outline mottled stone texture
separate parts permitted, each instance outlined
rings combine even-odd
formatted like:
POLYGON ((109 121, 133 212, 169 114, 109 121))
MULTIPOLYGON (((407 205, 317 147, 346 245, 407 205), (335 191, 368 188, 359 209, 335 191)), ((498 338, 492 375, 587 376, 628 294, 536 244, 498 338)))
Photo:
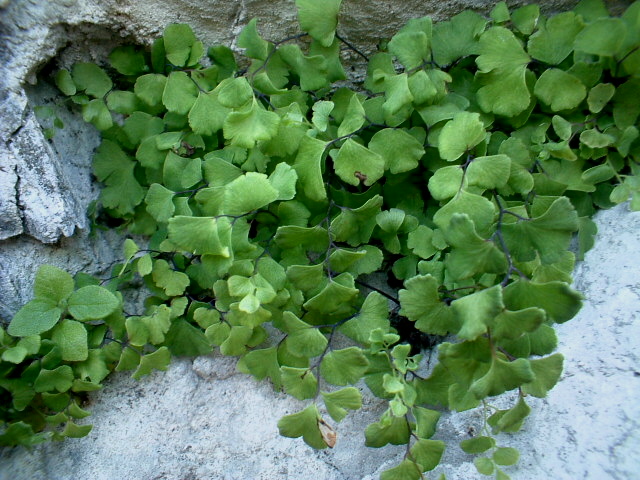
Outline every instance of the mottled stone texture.
MULTIPOLYGON (((81 270, 103 273, 120 257, 120 236, 113 231, 90 235, 86 209, 98 192, 91 180, 91 155, 100 140, 96 132, 69 110, 40 73, 81 59, 102 62, 112 47, 124 42, 150 43, 169 22, 189 22, 206 45, 222 43, 234 46, 239 31, 252 17, 260 17, 259 29, 267 39, 277 40, 297 31, 293 0, 0 0, 0 320, 5 322, 30 298, 32 280, 39 265, 47 262, 74 272, 81 270), (50 141, 46 140, 33 107, 51 104, 66 126, 50 141)), ((19 449, 0 453, 0 480, 119 479, 123 480, 252 479, 373 479, 404 455, 404 448, 366 449, 362 432, 384 406, 375 399, 367 398, 363 410, 347 418, 339 427, 339 443, 333 451, 315 452, 298 440, 284 439, 277 434, 276 419, 299 408, 299 402, 272 391, 269 385, 236 373, 232 360, 215 357, 176 361, 169 371, 136 382, 120 374, 106 383, 106 389, 92 396, 94 430, 88 438, 41 446, 29 452, 19 449)), ((502 440, 505 446, 516 446, 523 452, 520 467, 508 471, 516 479, 636 479, 640 470, 639 402, 638 321, 640 314, 640 285, 635 260, 640 257, 640 216, 621 207, 598 215, 600 231, 595 247, 576 271, 576 287, 586 294, 585 307, 577 318, 559 327, 560 347, 566 358, 563 379, 547 399, 532 402, 533 414, 522 433, 502 440)), ((344 0, 339 32, 364 52, 372 52, 379 38, 391 36, 407 19, 428 14, 439 20, 468 8, 486 11, 495 3, 489 0, 344 0)), ((480 428, 480 414, 475 411, 443 417, 439 438, 451 441, 468 438, 469 427, 480 428)), ((449 479, 479 479, 469 457, 454 448, 447 452, 442 469, 449 479)), ((543 1, 543 10, 557 11, 572 7, 576 0, 543 1)), ((359 57, 345 58, 362 70, 359 57)))

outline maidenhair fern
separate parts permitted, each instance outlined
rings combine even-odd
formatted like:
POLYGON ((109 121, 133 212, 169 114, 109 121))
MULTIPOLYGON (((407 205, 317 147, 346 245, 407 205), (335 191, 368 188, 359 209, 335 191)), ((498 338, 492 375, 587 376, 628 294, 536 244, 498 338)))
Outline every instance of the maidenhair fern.
POLYGON ((388 400, 388 409, 364 431, 368 447, 407 444, 405 460, 381 475, 384 480, 418 479, 438 465, 446 444, 433 438, 442 407, 458 412, 481 406, 487 398, 516 390, 517 399, 510 409, 485 412, 485 429, 459 446, 467 453, 480 454, 475 463, 479 473, 508 479, 502 468, 518 461, 518 451, 495 444, 494 433, 518 431, 530 411, 526 397, 543 397, 559 381, 563 363, 553 325, 570 320, 581 307, 581 295, 570 287, 574 264, 592 244, 596 227, 590 219, 595 210, 631 199, 631 208, 640 209, 638 117, 640 113, 640 3, 633 3, 620 18, 610 17, 600 1, 584 1, 573 11, 546 18, 534 4, 510 12, 502 2, 486 18, 469 10, 436 25, 428 17, 412 20, 369 59, 366 80, 338 88, 334 83, 347 79, 340 57, 342 48, 354 48, 335 33, 341 0, 296 0, 303 33, 274 43, 261 38, 256 20, 250 21, 237 40, 248 60, 239 67, 231 49, 218 45, 206 50, 187 25, 170 25, 150 49, 128 46, 115 48, 106 67, 81 62, 56 74, 55 83, 104 137, 94 157, 94 174, 102 184, 98 214, 124 233, 147 236, 145 246, 126 239, 123 264, 115 266, 113 278, 103 281, 42 266, 35 281, 34 297, 0 333, 2 445, 32 445, 46 439, 87 435, 90 427, 75 422, 88 414, 79 407, 84 392, 97 390, 110 371, 133 370, 134 378, 167 367, 171 355, 203 355, 214 351, 240 357, 239 368, 308 404, 299 412, 283 417, 278 424, 282 436, 300 437, 313 448, 332 447, 345 433, 336 424, 362 404, 361 391, 353 386, 363 380, 374 395, 388 400), (143 312, 124 312, 119 290, 136 277, 142 278, 150 294, 143 312), (438 342, 438 362, 425 372, 420 349, 438 342))

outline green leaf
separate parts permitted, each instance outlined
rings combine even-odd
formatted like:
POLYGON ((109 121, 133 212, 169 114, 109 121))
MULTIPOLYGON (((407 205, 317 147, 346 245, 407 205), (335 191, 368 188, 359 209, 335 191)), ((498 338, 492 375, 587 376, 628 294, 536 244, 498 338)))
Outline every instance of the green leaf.
POLYGON ((175 319, 172 323, 165 336, 165 342, 171 354, 175 356, 188 356, 192 357, 206 355, 212 352, 212 347, 203 332, 186 321, 182 319, 175 319))
POLYGON ((578 230, 578 216, 567 197, 561 197, 554 200, 547 210, 540 215, 531 219, 520 220, 515 223, 503 224, 504 239, 511 253, 516 259, 524 261, 533 260, 536 251, 540 256, 543 263, 553 263, 569 246, 571 239, 572 233, 578 230))
POLYGON ((178 296, 183 294, 186 288, 190 283, 189 277, 183 272, 173 270, 165 260, 157 259, 154 263, 152 275, 153 280, 156 285, 164 290, 165 294, 169 296, 178 296))
POLYGON ((298 10, 298 17, 301 29, 307 32, 324 47, 329 47, 333 42, 338 21, 338 14, 342 0, 326 0, 322 2, 318 2, 314 0, 296 0, 296 6, 298 10))
POLYGON ((340 422, 347 414, 347 410, 359 410, 362 406, 362 396, 359 390, 354 387, 348 387, 332 392, 321 392, 327 411, 332 418, 337 422, 340 422))
POLYGON ((501 154, 497 155, 476 157, 468 166, 466 172, 466 177, 469 185, 479 187, 485 189, 497 189, 505 186, 510 177, 511 161, 507 155, 501 154))
POLYGON ((419 467, 417 464, 408 459, 404 459, 396 466, 382 472, 380 476, 380 480, 420 480, 421 474, 419 467))
POLYGON ((437 411, 421 407, 416 406, 412 408, 412 412, 416 420, 416 434, 422 439, 427 439, 432 437, 436 431, 437 423, 440 419, 441 413, 437 411))
POLYGON ((507 466, 513 465, 517 463, 519 458, 519 452, 515 448, 505 447, 499 447, 493 454, 493 458, 494 462, 498 465, 507 466))
POLYGON ((487 24, 487 20, 471 10, 466 10, 453 17, 448 21, 439 22, 433 26, 433 41, 432 45, 433 59, 438 65, 449 65, 459 58, 479 53, 478 38, 485 28, 487 24))
POLYGON ((144 376, 149 374, 154 370, 166 371, 170 362, 170 351, 164 346, 151 353, 142 356, 138 367, 132 376, 134 379, 138 380, 144 376))
POLYGON ((139 204, 144 198, 144 191, 135 177, 134 170, 136 165, 115 142, 105 139, 97 149, 93 162, 93 170, 99 181, 104 182, 106 186, 101 193, 101 199, 104 206, 108 208, 112 208, 122 215, 133 212, 133 208, 139 204))
POLYGON ((212 93, 199 92, 197 98, 188 114, 189 124, 194 133, 201 135, 212 135, 222 129, 226 118, 230 110, 222 105, 218 98, 219 93, 215 91, 212 93))
POLYGON ((326 147, 326 143, 320 140, 305 135, 301 140, 299 149, 295 160, 294 167, 298 176, 299 182, 305 195, 314 201, 323 201, 326 197, 326 192, 322 175, 322 158, 326 147))
POLYGON ((417 68, 430 59, 430 48, 432 32, 432 20, 428 17, 411 19, 391 40, 388 45, 389 52, 397 57, 400 62, 408 69, 417 68))
POLYGON ((425 333, 436 335, 444 335, 457 329, 458 325, 455 321, 451 310, 440 298, 438 291, 439 283, 432 275, 420 275, 409 279, 405 283, 405 289, 399 290, 399 296, 401 308, 399 314, 416 323, 416 328, 425 333))
POLYGON ((334 160, 334 166, 336 174, 346 183, 357 186, 361 183, 369 187, 384 175, 385 161, 383 157, 349 138, 342 146, 339 151, 337 156, 334 160))
POLYGON ((195 65, 203 53, 202 43, 198 41, 189 25, 183 24, 171 24, 166 27, 163 35, 165 52, 167 60, 172 64, 179 67, 187 65, 195 65))
POLYGON ((57 304, 47 299, 38 299, 36 298, 23 306, 14 316, 7 330, 10 336, 23 337, 40 334, 49 330, 57 323, 63 313, 62 309, 57 306, 57 304))
POLYGON ((398 129, 382 129, 374 134, 368 145, 369 150, 381 156, 384 160, 385 164, 384 168, 389 170, 394 174, 411 171, 417 167, 421 158, 425 152, 422 144, 413 136, 404 130, 398 129))
POLYGON ((326 251, 329 244, 329 236, 327 230, 318 226, 306 228, 295 226, 279 226, 275 238, 276 243, 283 249, 292 249, 298 247, 303 247, 308 250, 319 252, 326 251))
POLYGON ((244 355, 238 364, 238 368, 249 373, 259 380, 269 377, 275 389, 279 390, 282 386, 280 367, 278 360, 278 354, 276 346, 268 348, 253 350, 244 355))
POLYGON ((365 445, 369 447, 378 448, 382 447, 388 444, 399 445, 403 445, 408 442, 411 432, 407 421, 405 417, 397 417, 390 415, 385 415, 380 422, 369 424, 365 430, 365 445))
POLYGON ((535 377, 533 381, 522 385, 522 389, 524 393, 537 397, 542 398, 546 397, 547 393, 556 385, 560 378, 562 372, 564 356, 558 353, 544 358, 531 360, 530 364, 535 377))
POLYGON ((350 245, 354 247, 368 242, 376 225, 376 216, 380 211, 384 199, 380 195, 376 195, 359 207, 354 209, 345 208, 331 223, 331 231, 335 236, 335 241, 345 241, 350 245))
POLYGON ((531 96, 527 82, 527 74, 528 70, 524 66, 508 70, 497 69, 487 74, 477 75, 478 81, 481 86, 477 93, 477 100, 479 105, 484 112, 488 112, 509 117, 514 117, 526 111, 530 104, 531 96))
POLYGON ((103 131, 107 130, 113 126, 113 119, 103 99, 95 99, 82 106, 82 112, 83 120, 94 125, 99 130, 103 131))
POLYGON ((528 52, 535 59, 553 65, 558 65, 573 51, 574 39, 584 27, 584 23, 581 18, 573 12, 565 12, 553 16, 540 26, 537 32, 533 33, 529 39, 528 44, 528 52))
POLYGON ((457 214, 467 214, 474 224, 478 233, 482 235, 488 232, 493 223, 495 214, 495 207, 489 200, 479 195, 467 192, 466 190, 459 190, 454 197, 434 214, 433 221, 440 229, 445 230, 449 228, 449 224, 453 216, 457 214))
POLYGON ((585 87, 579 79, 570 74, 559 69, 549 69, 544 71, 537 81, 534 88, 534 94, 544 103, 550 106, 551 110, 555 112, 565 110, 576 108, 585 98, 587 94, 585 87))
POLYGON ((69 71, 64 69, 60 69, 56 74, 54 78, 55 83, 58 88, 63 93, 68 96, 75 95, 77 90, 75 84, 69 71))
POLYGON ((401 73, 403 74, 390 76, 385 79, 385 101, 382 106, 385 122, 392 126, 396 126, 404 120, 411 111, 407 109, 414 100, 409 84, 408 78, 406 73, 401 73))
POLYGON ((486 131, 478 113, 466 112, 459 112, 454 115, 453 119, 446 123, 441 132, 438 141, 438 148, 440 155, 444 160, 453 161, 461 157, 464 153, 469 151, 485 139, 486 131))
POLYGON ((589 92, 587 99, 590 111, 598 114, 611 99, 615 93, 615 85, 608 83, 600 83, 593 87, 589 92))
POLYGON ((106 104, 108 109, 115 112, 127 115, 131 114, 139 108, 139 99, 133 92, 127 91, 113 90, 106 96, 106 104))
POLYGON ((64 392, 68 391, 72 385, 74 376, 71 367, 67 365, 63 365, 53 370, 41 369, 33 385, 36 392, 54 392, 52 391, 64 392))
POLYGON ((359 99, 358 95, 352 95, 342 121, 337 132, 338 137, 343 137, 359 130, 365 122, 365 112, 360 99, 359 99))
POLYGON ((527 332, 534 332, 542 323, 546 317, 545 311, 539 308, 531 307, 522 310, 514 311, 510 311, 506 310, 500 313, 490 325, 491 329, 492 338, 499 339, 510 339, 515 340, 527 332))
POLYGON ((280 419, 278 423, 278 428, 281 435, 286 437, 293 438, 303 437, 303 440, 310 446, 317 449, 322 449, 327 447, 326 443, 323 439, 318 424, 321 417, 315 404, 311 404, 303 410, 297 413, 285 416, 280 419))
POLYGON ((580 141, 589 147, 594 148, 600 148, 609 146, 613 144, 616 139, 610 135, 602 133, 595 129, 588 129, 581 132, 580 137, 580 141))
POLYGON ((439 464, 445 449, 445 442, 438 440, 429 440, 421 438, 411 447, 410 451, 413 458, 423 472, 432 470, 438 466, 439 464))
POLYGON ((478 67, 482 72, 487 73, 497 69, 504 71, 516 68, 520 68, 527 64, 530 60, 529 56, 525 53, 519 41, 512 32, 503 27, 494 26, 483 33, 480 38, 480 54, 476 59, 476 63, 478 67))
POLYGON ((501 394, 519 387, 525 383, 531 382, 534 378, 534 374, 529 360, 523 358, 519 358, 513 361, 505 361, 494 356, 489 370, 484 376, 475 381, 471 384, 470 391, 479 399, 501 394))
POLYGON ((68 304, 69 313, 76 319, 81 321, 101 319, 106 317, 113 313, 120 306, 120 302, 118 298, 105 288, 94 285, 90 285, 81 288, 76 291, 69 297, 68 304))
POLYGON ((294 168, 282 161, 281 163, 277 164, 275 169, 271 174, 268 179, 273 188, 275 188, 278 192, 278 196, 277 200, 290 200, 294 198, 296 194, 296 189, 295 187, 298 176, 294 168))
POLYGON ((49 300, 53 303, 58 304, 69 297, 74 289, 74 281, 72 276, 68 273, 56 267, 49 265, 42 265, 38 270, 35 277, 33 290, 35 298, 45 300, 49 300))
POLYGON ((162 102, 169 112, 173 112, 180 115, 187 115, 195 103, 199 93, 198 88, 186 73, 181 71, 174 71, 169 74, 162 96, 162 102))
POLYGON ((358 315, 344 323, 340 328, 341 332, 359 343, 364 345, 368 345, 370 336, 372 331, 379 328, 388 332, 390 324, 388 318, 389 311, 388 308, 388 300, 379 293, 374 291, 368 295, 363 304, 358 315))
POLYGON ((515 27, 522 33, 526 35, 531 35, 538 24, 538 20, 540 13, 540 7, 537 5, 526 5, 515 10, 512 14, 512 21, 515 27))
POLYGON ((276 113, 265 110, 254 98, 249 107, 236 111, 231 112, 226 119, 223 126, 224 137, 231 141, 232 145, 245 148, 253 148, 256 142, 269 140, 277 134, 280 118, 276 113))
POLYGON ((109 55, 109 61, 115 70, 124 75, 138 75, 144 72, 147 68, 144 53, 142 50, 133 46, 118 46, 109 55))
POLYGON ((225 191, 224 202, 223 208, 226 213, 232 215, 240 215, 248 213, 261 208, 277 200, 279 196, 279 191, 272 184, 269 180, 266 175, 253 172, 249 172, 244 175, 236 178, 228 185, 225 191))
POLYGON ((285 326, 285 330, 288 335, 286 341, 289 351, 296 356, 300 356, 313 357, 321 354, 324 350, 328 342, 326 337, 316 328, 302 321, 289 311, 285 311, 283 315, 283 319, 285 326))
POLYGON ((473 340, 487 331, 487 327, 500 312, 505 308, 502 299, 502 289, 500 285, 496 285, 490 288, 476 292, 453 301, 451 305, 452 310, 461 327, 457 334, 457 336, 465 340, 473 340))
POLYGON ((201 217, 175 216, 168 221, 168 230, 169 240, 179 248, 197 255, 203 255, 207 254, 218 255, 225 258, 229 258, 231 254, 230 248, 231 242, 231 223, 227 217, 217 218, 201 217))
POLYGON ((626 36, 627 30, 625 22, 618 18, 600 18, 586 25, 575 38, 574 49, 588 54, 606 56, 614 56, 619 52, 626 36))
POLYGON ((312 398, 316 395, 318 382, 310 369, 304 368, 300 368, 285 366, 280 367, 282 385, 287 393, 300 400, 312 398))
POLYGON ((369 364, 361 349, 357 347, 349 347, 341 350, 333 350, 326 354, 322 360, 320 367, 320 371, 325 380, 334 385, 338 385, 342 386, 355 383, 362 378, 369 364))
POLYGON ((445 200, 454 197, 460 190, 464 186, 463 179, 465 175, 463 169, 458 165, 452 165, 450 166, 445 166, 437 169, 433 176, 430 177, 428 184, 429 191, 432 197, 437 200, 445 200))
POLYGON ((270 43, 261 38, 257 30, 257 19, 253 18, 243 29, 238 37, 238 46, 245 49, 245 55, 250 58, 261 60, 266 60, 268 54, 270 50, 270 43))
POLYGON ((473 438, 460 441, 460 446, 463 451, 468 454, 478 454, 483 453, 495 447, 495 439, 491 437, 485 436, 478 436, 473 438))
POLYGON ((541 308, 545 310, 548 320, 558 323, 562 323, 574 317, 580 309, 582 305, 582 296, 577 292, 571 289, 568 284, 559 281, 555 281, 544 283, 531 282, 523 280, 519 280, 505 287, 503 294, 506 307, 512 310, 520 310, 532 307, 541 308))
POLYGON ((517 404, 511 410, 500 410, 494 414, 488 419, 488 423, 493 427, 494 433, 501 432, 508 432, 510 433, 518 431, 521 427, 524 420, 529 414, 531 410, 529 406, 524 401, 523 397, 519 397, 517 404))
POLYGON ((163 95, 168 78, 160 74, 146 74, 137 78, 134 87, 134 94, 149 106, 157 106, 161 104, 163 95))
POLYGON ((175 207, 173 202, 174 192, 157 183, 153 183, 150 187, 145 197, 146 209, 149 214, 157 221, 161 223, 167 222, 173 215, 175 211, 175 207))
POLYGON ((477 234, 473 223, 466 214, 454 214, 451 219, 449 228, 445 232, 445 240, 453 247, 446 261, 446 267, 451 277, 457 280, 468 278, 478 273, 501 273, 507 271, 507 259, 503 252, 491 241, 485 240, 477 234))
POLYGON ((477 470, 480 474, 487 475, 492 475, 495 470, 495 466, 494 462, 490 459, 485 457, 479 457, 474 459, 474 464, 477 470))
POLYGON ((83 361, 87 359, 88 355, 88 344, 87 331, 84 325, 76 321, 65 319, 56 326, 52 333, 52 340, 56 343, 60 350, 63 361, 83 361))
POLYGON ((101 98, 106 95, 113 86, 113 83, 103 69, 92 63, 86 63, 80 62, 73 65, 71 75, 78 90, 83 91, 87 94, 97 98, 101 98))

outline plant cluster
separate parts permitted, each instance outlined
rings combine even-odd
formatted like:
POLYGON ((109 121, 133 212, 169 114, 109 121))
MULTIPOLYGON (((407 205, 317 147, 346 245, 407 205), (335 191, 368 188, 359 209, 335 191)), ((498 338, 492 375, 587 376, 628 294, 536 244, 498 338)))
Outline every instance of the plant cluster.
POLYGON ((433 438, 441 411, 483 408, 485 422, 480 434, 461 443, 480 473, 508 479, 503 467, 518 462, 517 450, 496 445, 494 434, 518 431, 530 411, 526 397, 544 397, 560 378, 563 362, 553 325, 571 319, 581 307, 581 295, 570 287, 574 264, 592 244, 596 227, 590 219, 595 210, 631 199, 631 207, 640 210, 640 146, 638 127, 640 80, 640 2, 633 3, 620 18, 611 17, 600 0, 584 0, 573 10, 546 18, 534 4, 510 12, 503 1, 486 18, 469 10, 436 25, 427 17, 412 20, 368 59, 366 80, 339 89, 334 83, 348 78, 340 61, 343 47, 365 56, 336 33, 341 0, 296 0, 302 33, 273 43, 262 38, 253 19, 237 38, 250 64, 240 69, 231 49, 217 45, 206 50, 187 25, 170 25, 149 50, 134 45, 115 48, 106 67, 84 62, 57 73, 55 83, 103 135, 94 160, 94 174, 103 185, 96 215, 126 233, 147 236, 147 246, 126 239, 124 260, 105 281, 44 266, 37 274, 34 299, 21 309, 0 336, 1 445, 31 445, 49 438, 84 436, 91 428, 74 422, 87 414, 79 405, 84 392, 98 389, 110 371, 133 370, 136 378, 168 365, 171 355, 205 355, 217 347, 222 354, 240 357, 238 368, 309 404, 278 422, 280 433, 320 449, 333 446, 338 436, 334 425, 361 406, 360 380, 377 396, 388 400, 388 409, 365 430, 366 446, 408 445, 403 461, 382 474, 382 480, 419 479, 438 465, 446 444, 433 438), (125 313, 120 289, 140 277, 150 293, 143 313, 125 313), (421 365, 423 345, 438 340, 438 362, 426 374, 421 365), (485 401, 510 390, 518 393, 512 408, 496 410, 485 401))

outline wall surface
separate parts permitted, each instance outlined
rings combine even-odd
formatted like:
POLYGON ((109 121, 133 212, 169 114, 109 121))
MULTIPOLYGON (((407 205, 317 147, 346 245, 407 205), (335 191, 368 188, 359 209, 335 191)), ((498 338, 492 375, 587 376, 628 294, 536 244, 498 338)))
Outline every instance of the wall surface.
MULTIPOLYGON (((90 234, 86 210, 99 191, 91 178, 91 154, 99 142, 98 134, 62 103, 54 88, 46 83, 46 72, 81 59, 102 62, 112 47, 125 42, 150 43, 169 22, 188 22, 207 46, 216 43, 232 45, 243 26, 253 17, 260 17, 259 29, 267 39, 277 40, 297 31, 293 0, 0 0, 0 320, 6 321, 30 298, 33 275, 41 263, 53 264, 73 272, 81 270, 104 274, 120 256, 120 237, 115 231, 90 234), (33 110, 38 105, 51 105, 66 125, 48 142, 33 110)), ((278 418, 297 409, 298 402, 235 372, 232 360, 216 356, 175 362, 170 370, 139 382, 117 375, 91 401, 93 432, 88 438, 44 445, 28 452, 19 449, 0 453, 0 480, 116 479, 315 479, 374 479, 403 455, 403 448, 365 449, 362 431, 384 407, 370 397, 362 411, 345 419, 339 428, 340 440, 334 451, 314 452, 300 441, 280 438, 276 425, 278 418)), ((503 442, 518 447, 523 455, 519 468, 511 471, 514 479, 631 479, 640 471, 640 435, 638 431, 640 380, 638 320, 640 316, 640 279, 634 259, 640 258, 640 215, 620 207, 598 215, 600 233, 595 247, 575 272, 577 287, 588 299, 579 317, 559 327, 560 350, 566 356, 564 377, 548 398, 537 402, 525 431, 503 442)), ((428 14, 439 20, 470 7, 485 12, 495 3, 488 0, 429 1, 415 0, 344 0, 339 32, 364 52, 372 52, 379 37, 390 37, 407 19, 428 14)), ((478 412, 444 417, 440 439, 467 439, 469 427, 478 427, 478 412)), ((442 469, 450 480, 478 478, 468 456, 451 450, 442 469)), ((558 11, 573 6, 574 0, 544 1, 545 11, 558 11)), ((346 59, 361 69, 356 56, 346 59)))

